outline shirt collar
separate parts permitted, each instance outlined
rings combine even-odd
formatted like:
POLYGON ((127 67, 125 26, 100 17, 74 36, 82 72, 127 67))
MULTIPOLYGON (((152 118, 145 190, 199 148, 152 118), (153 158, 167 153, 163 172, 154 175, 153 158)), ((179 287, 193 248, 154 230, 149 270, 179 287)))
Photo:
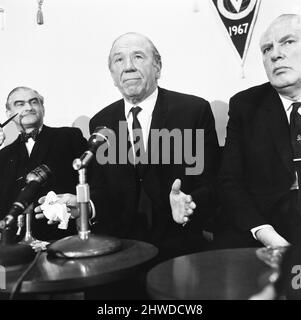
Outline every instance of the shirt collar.
POLYGON ((125 115, 126 119, 128 119, 130 112, 131 108, 137 106, 138 106, 142 109, 141 112, 142 112, 146 115, 151 115, 153 111, 157 100, 158 94, 158 88, 156 88, 154 92, 151 95, 141 102, 135 105, 134 105, 130 103, 126 100, 124 98, 125 110, 125 115))
MULTIPOLYGON (((40 134, 42 130, 44 125, 42 124, 38 129, 38 133, 36 134, 40 134)), ((31 138, 29 138, 27 142, 24 143, 28 143, 29 140, 31 140, 35 142, 36 141, 31 138)), ((22 134, 20 131, 20 136, 22 134)))
POLYGON ((298 101, 293 101, 288 99, 284 97, 279 94, 279 96, 281 100, 283 105, 286 112, 289 112, 291 107, 292 107, 292 104, 296 102, 300 102, 298 101))

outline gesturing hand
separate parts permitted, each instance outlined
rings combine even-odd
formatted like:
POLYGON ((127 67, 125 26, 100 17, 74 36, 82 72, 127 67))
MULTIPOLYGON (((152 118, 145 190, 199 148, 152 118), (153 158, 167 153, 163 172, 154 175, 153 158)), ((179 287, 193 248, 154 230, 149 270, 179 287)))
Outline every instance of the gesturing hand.
POLYGON ((189 216, 193 214, 195 207, 196 209, 196 205, 193 201, 191 195, 184 194, 181 190, 181 181, 180 179, 176 179, 172 185, 170 194, 169 196, 170 200, 170 204, 172 211, 173 218, 176 223, 181 224, 184 226, 189 220, 189 216))

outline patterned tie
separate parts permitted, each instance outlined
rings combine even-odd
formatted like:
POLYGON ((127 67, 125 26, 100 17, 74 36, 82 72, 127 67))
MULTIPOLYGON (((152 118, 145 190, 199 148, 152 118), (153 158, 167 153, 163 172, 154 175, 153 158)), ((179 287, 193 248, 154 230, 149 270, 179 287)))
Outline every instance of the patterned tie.
POLYGON ((292 110, 290 116, 290 129, 291 141, 293 153, 293 157, 296 171, 297 171, 298 179, 299 191, 301 187, 301 116, 297 110, 301 107, 301 103, 297 102, 292 104, 293 109, 292 110))
POLYGON ((138 106, 130 108, 132 109, 129 111, 132 112, 133 117, 132 130, 133 136, 133 140, 135 156, 135 163, 134 163, 136 166, 136 158, 140 156, 140 148, 138 148, 138 143, 142 138, 141 145, 142 147, 143 145, 143 141, 142 128, 137 116, 142 109, 142 108, 138 106))
POLYGON ((25 133, 27 132, 22 131, 20 135, 22 143, 23 142, 27 142, 29 138, 31 138, 35 141, 39 132, 39 129, 37 128, 33 130, 29 133, 25 133))
POLYGON ((301 107, 301 103, 297 102, 299 103, 294 103, 292 104, 293 108, 290 115, 290 126, 291 140, 293 151, 294 159, 301 159, 301 116, 297 110, 301 107))

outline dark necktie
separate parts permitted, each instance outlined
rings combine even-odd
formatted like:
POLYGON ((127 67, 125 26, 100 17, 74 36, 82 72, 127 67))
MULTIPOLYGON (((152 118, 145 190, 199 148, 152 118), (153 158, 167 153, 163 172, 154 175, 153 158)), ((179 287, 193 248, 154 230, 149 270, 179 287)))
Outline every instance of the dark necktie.
POLYGON ((138 106, 130 108, 132 109, 129 111, 132 112, 133 118, 132 126, 133 140, 135 156, 135 160, 134 164, 136 165, 136 160, 140 155, 140 150, 138 147, 138 143, 142 138, 141 145, 142 147, 143 145, 143 141, 142 128, 137 116, 142 109, 142 108, 138 106))
POLYGON ((33 130, 29 133, 23 132, 25 131, 21 132, 20 137, 21 135, 21 141, 23 142, 27 142, 29 138, 33 138, 31 139, 36 140, 37 136, 39 132, 39 131, 37 128, 33 130))
POLYGON ((298 177, 298 181, 299 189, 300 191, 301 185, 301 116, 297 110, 301 107, 301 103, 297 102, 292 104, 293 109, 292 110, 290 116, 290 131, 292 148, 293 154, 293 158, 298 177))
POLYGON ((295 159, 301 159, 301 116, 297 110, 301 107, 301 103, 297 102, 299 103, 294 103, 292 104, 293 108, 290 115, 290 124, 291 140, 293 151, 294 160, 295 159))
POLYGON ((142 128, 137 116, 142 109, 141 107, 137 106, 136 107, 132 107, 130 111, 132 112, 133 118, 132 128, 135 157, 134 165, 135 165, 139 188, 139 199, 138 206, 137 211, 138 209, 138 215, 139 219, 141 219, 140 223, 142 228, 140 231, 144 232, 145 228, 149 230, 152 224, 152 206, 151 201, 144 189, 143 184, 143 169, 141 163, 137 163, 137 159, 140 155, 140 150, 137 145, 140 140, 140 145, 144 148, 143 139, 142 128))

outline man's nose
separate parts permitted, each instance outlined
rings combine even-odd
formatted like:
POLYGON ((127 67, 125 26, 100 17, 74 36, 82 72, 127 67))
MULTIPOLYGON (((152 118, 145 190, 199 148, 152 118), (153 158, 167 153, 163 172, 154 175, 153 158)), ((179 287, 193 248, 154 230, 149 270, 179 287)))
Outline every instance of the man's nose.
POLYGON ((30 102, 28 100, 26 103, 25 101, 23 108, 24 110, 28 110, 29 111, 33 109, 33 108, 30 102))
POLYGON ((135 71, 136 69, 135 65, 131 57, 129 57, 125 59, 124 68, 124 70, 128 72, 131 71, 135 71))
POLYGON ((272 50, 271 55, 272 62, 273 61, 277 61, 278 59, 282 59, 284 56, 283 48, 279 45, 275 45, 272 50))

